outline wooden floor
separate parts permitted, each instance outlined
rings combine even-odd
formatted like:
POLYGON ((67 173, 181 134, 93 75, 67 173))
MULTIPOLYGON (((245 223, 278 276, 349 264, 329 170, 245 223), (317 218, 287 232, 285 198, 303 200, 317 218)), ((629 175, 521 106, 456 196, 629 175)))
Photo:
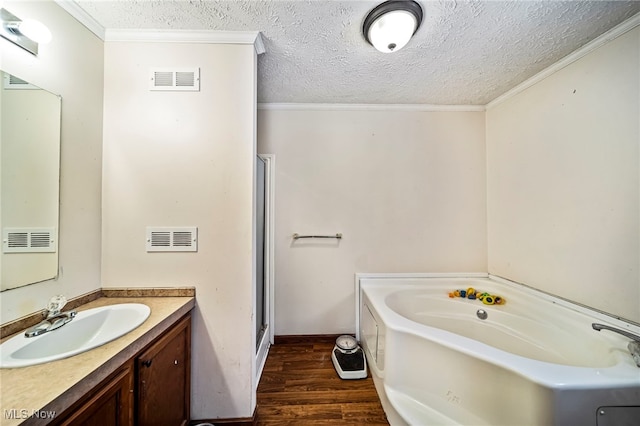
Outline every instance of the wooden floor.
POLYGON ((388 425, 371 377, 357 380, 341 380, 337 374, 331 360, 331 353, 336 338, 329 338, 300 339, 296 341, 290 338, 283 342, 277 341, 271 346, 258 388, 256 421, 258 425, 368 425, 388 425))

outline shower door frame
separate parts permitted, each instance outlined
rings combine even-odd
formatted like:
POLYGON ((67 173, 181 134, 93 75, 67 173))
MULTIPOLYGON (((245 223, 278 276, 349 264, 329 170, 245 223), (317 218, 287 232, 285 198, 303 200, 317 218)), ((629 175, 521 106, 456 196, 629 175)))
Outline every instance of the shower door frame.
MULTIPOLYGON (((274 343, 274 301, 275 273, 274 254, 275 250, 274 237, 274 228, 275 220, 274 216, 275 174, 275 155, 271 154, 258 154, 265 164, 265 198, 264 273, 264 316, 267 323, 266 328, 259 343, 255 355, 255 362, 254 366, 255 376, 255 385, 256 389, 265 363, 270 345, 274 343)), ((254 302, 253 312, 254 321, 258 321, 256 307, 254 302)), ((256 295, 258 284, 256 279, 254 291, 256 295)))

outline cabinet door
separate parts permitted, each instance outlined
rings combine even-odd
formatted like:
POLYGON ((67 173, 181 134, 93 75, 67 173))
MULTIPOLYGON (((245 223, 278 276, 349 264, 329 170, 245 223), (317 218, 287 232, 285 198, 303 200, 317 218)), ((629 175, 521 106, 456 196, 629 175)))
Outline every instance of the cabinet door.
POLYGON ((190 318, 188 315, 137 358, 138 383, 137 426, 176 426, 188 424, 190 415, 190 343, 191 337, 190 318))
POLYGON ((77 408, 71 410, 72 414, 67 417, 57 424, 68 426, 127 426, 133 424, 133 373, 132 363, 129 362, 113 376, 105 381, 101 385, 97 386, 92 396, 77 408))

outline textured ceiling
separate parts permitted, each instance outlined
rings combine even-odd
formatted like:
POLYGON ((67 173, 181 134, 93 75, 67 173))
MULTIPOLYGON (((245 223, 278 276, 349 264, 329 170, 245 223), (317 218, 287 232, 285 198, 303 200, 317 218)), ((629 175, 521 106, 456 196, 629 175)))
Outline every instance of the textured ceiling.
POLYGON ((640 1, 420 1, 425 16, 422 26, 403 50, 390 54, 379 53, 364 40, 361 30, 362 22, 369 10, 382 1, 280 0, 234 0, 226 1, 204 0, 75 0, 78 4, 106 29, 176 29, 261 31, 267 52, 259 57, 258 74, 258 101, 265 103, 335 103, 484 105, 598 36, 640 11, 640 1))

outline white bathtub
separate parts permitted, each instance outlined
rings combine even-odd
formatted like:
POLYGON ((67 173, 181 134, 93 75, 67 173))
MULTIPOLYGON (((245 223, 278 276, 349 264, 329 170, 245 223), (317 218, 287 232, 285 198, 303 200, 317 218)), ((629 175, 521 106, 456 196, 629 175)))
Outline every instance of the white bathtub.
POLYGON ((465 277, 358 274, 356 278, 357 320, 357 336, 365 350, 372 375, 391 424, 431 425, 450 424, 475 425, 640 425, 640 373, 627 348, 628 338, 609 331, 594 331, 590 324, 599 322, 640 335, 640 327, 508 281, 481 274, 469 274, 465 277), (448 297, 449 291, 471 287, 503 297, 507 302, 502 305, 485 305, 481 301, 448 297), (484 321, 476 315, 480 308, 488 314, 484 321))

